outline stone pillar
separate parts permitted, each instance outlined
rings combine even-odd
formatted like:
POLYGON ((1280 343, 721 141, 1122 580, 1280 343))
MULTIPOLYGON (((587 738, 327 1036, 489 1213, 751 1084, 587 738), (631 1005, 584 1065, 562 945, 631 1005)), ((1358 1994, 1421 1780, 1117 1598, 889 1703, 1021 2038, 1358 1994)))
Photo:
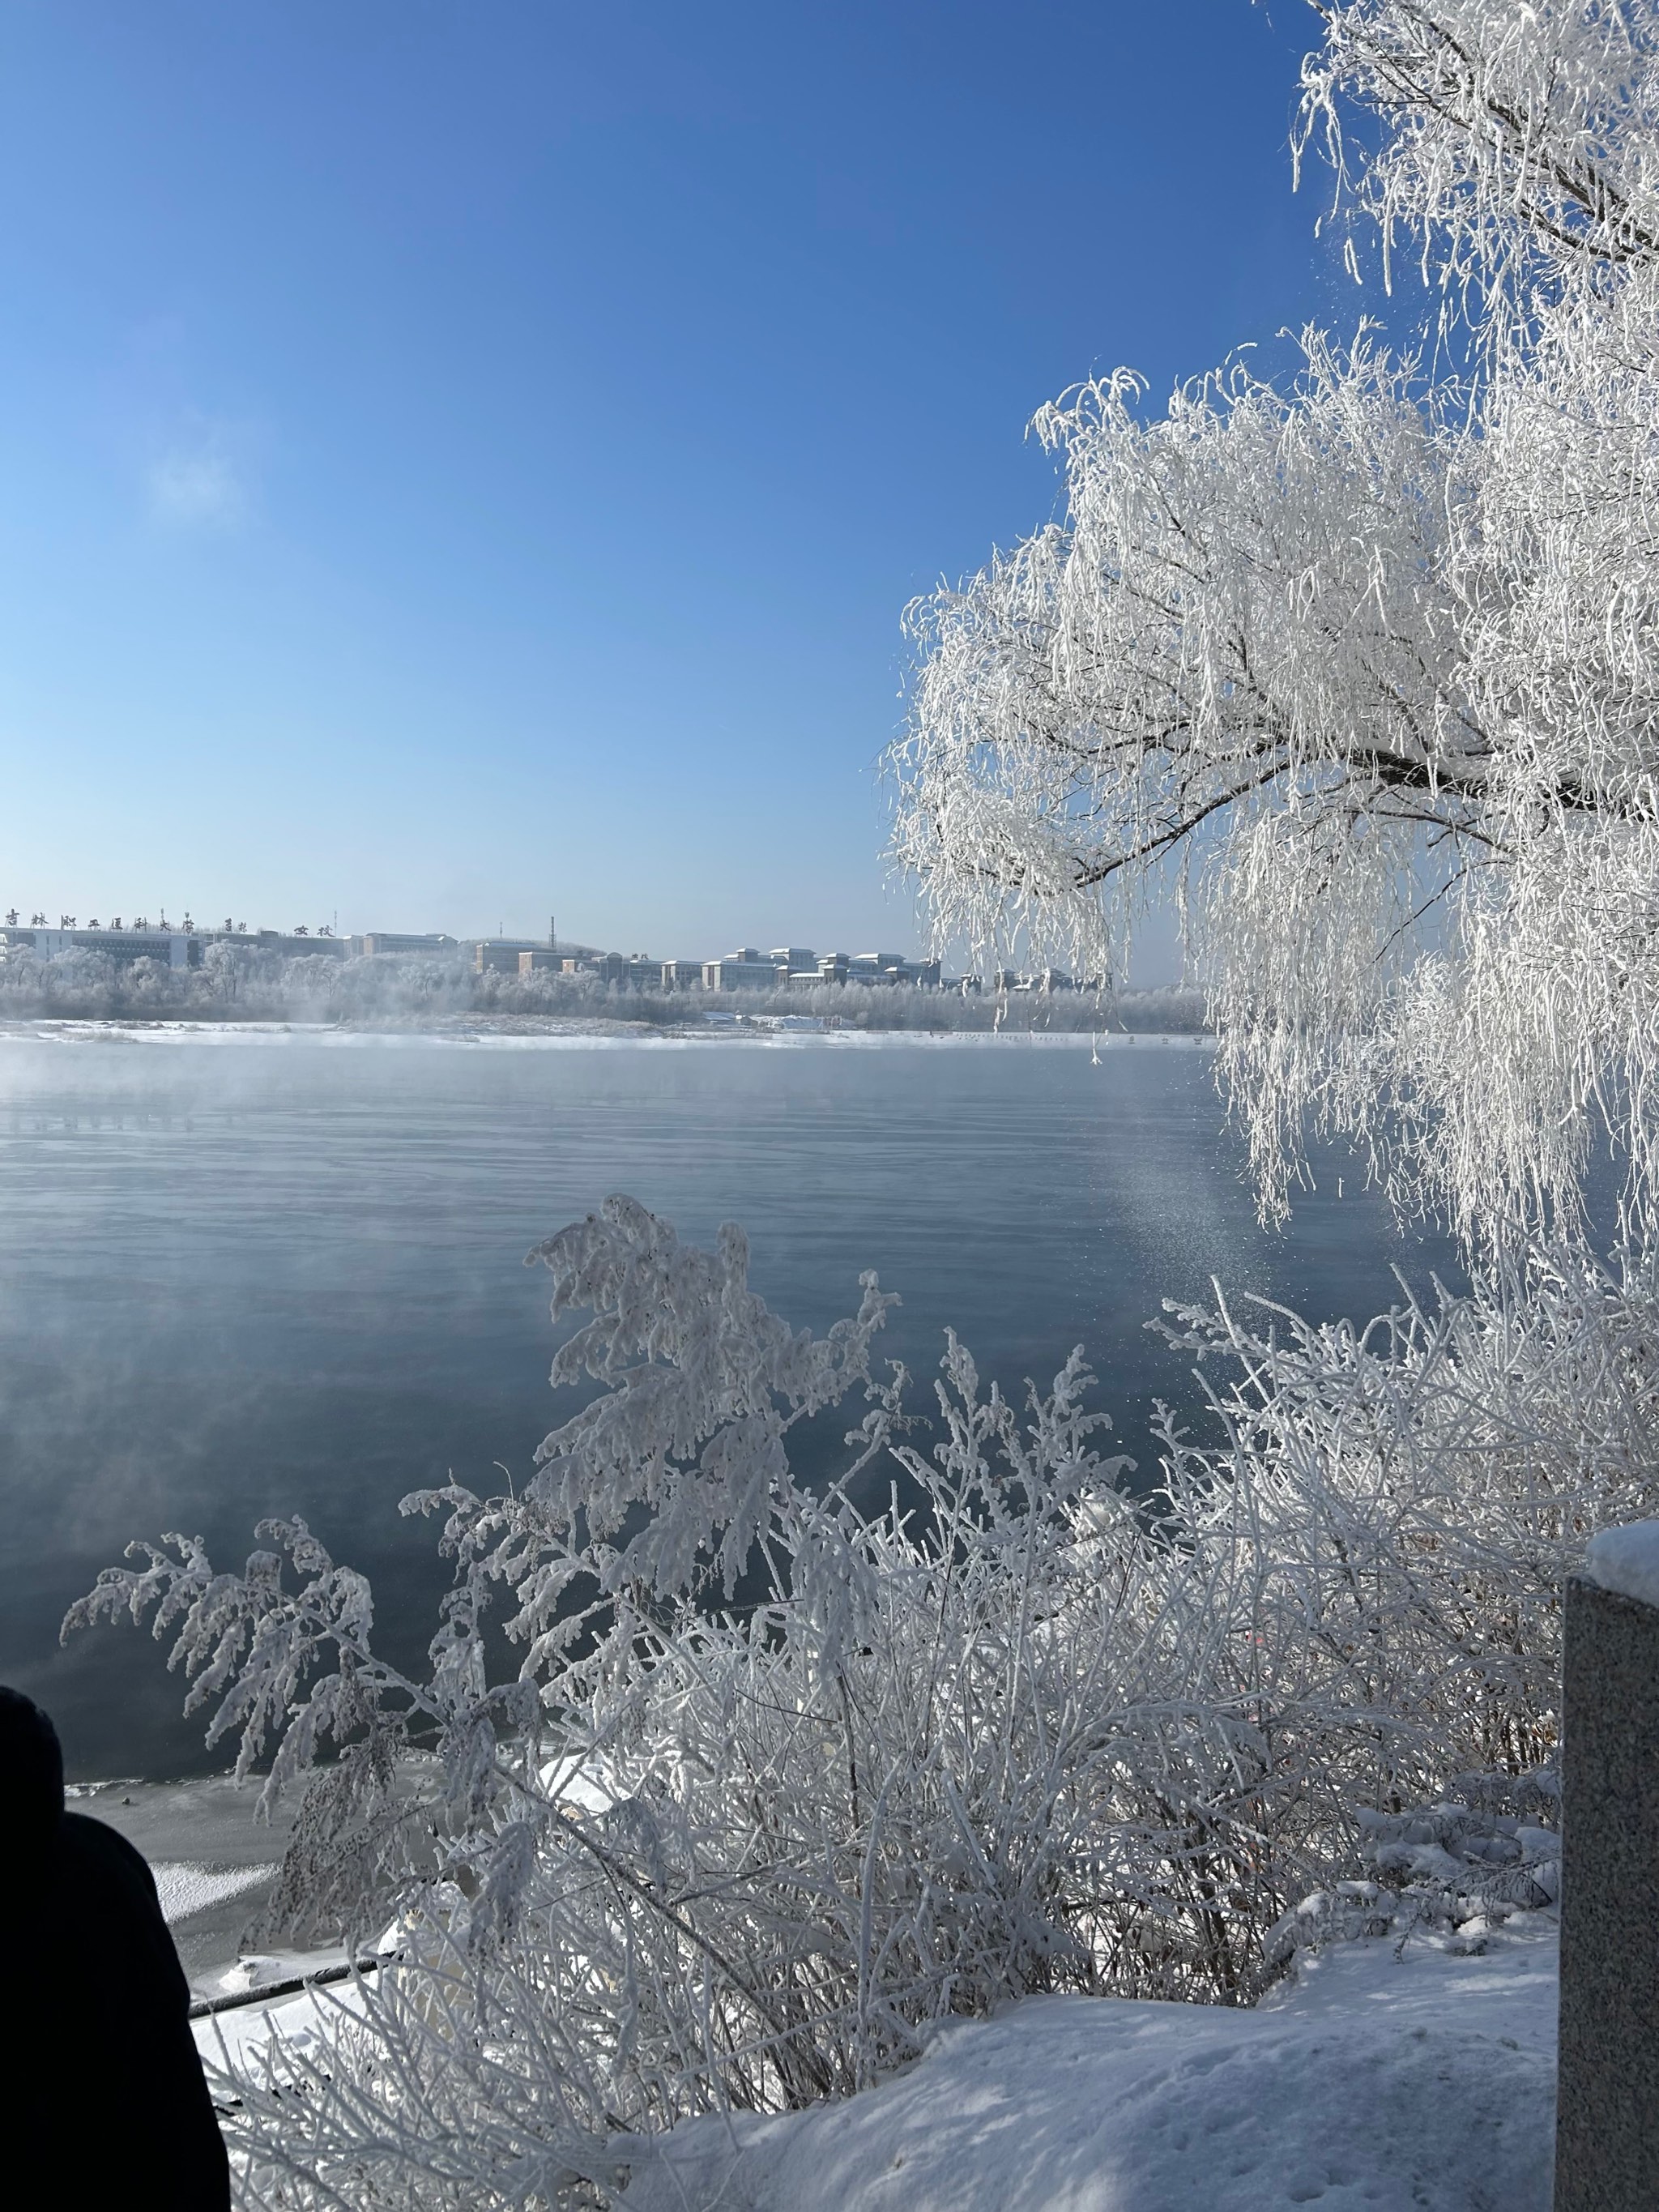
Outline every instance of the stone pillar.
POLYGON ((1558 2120, 1554 2212, 1650 2212, 1659 2203, 1659 1607, 1589 1580, 1571 1578, 1565 1596, 1562 1772, 1563 1843, 1558 2120))

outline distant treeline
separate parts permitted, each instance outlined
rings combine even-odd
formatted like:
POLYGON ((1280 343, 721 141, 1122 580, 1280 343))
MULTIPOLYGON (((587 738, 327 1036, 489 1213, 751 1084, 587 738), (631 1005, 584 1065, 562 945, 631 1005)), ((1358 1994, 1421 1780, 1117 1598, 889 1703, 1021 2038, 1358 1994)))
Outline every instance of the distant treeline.
POLYGON ((880 1030, 1201 1030, 1205 1025, 1201 995, 1178 989, 1123 993, 1111 999, 1085 992, 975 994, 849 982, 726 993, 651 990, 607 983, 596 975, 477 973, 463 961, 392 955, 345 960, 323 956, 290 957, 221 940, 207 945, 201 967, 180 970, 150 958, 124 963, 95 951, 75 950, 43 960, 22 951, 0 965, 0 1016, 70 1018, 175 1018, 319 1021, 404 1026, 468 1017, 613 1022, 665 1028, 698 1023, 704 1014, 832 1017, 845 1026, 880 1030))

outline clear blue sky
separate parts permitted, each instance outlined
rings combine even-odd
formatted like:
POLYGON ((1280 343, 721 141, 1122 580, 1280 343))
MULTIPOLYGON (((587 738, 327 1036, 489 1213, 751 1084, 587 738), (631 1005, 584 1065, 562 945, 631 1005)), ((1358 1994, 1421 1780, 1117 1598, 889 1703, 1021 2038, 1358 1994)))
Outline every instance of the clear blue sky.
POLYGON ((1312 313, 1350 327, 1360 305, 1312 235, 1326 180, 1292 196, 1287 143, 1297 59, 1316 24, 1297 0, 3 0, 0 24, 0 906, 245 919, 251 924, 542 931, 672 955, 787 941, 855 950, 917 941, 911 901, 885 881, 876 759, 898 722, 902 603, 1045 517, 1054 478, 1022 432, 1035 407, 1090 368, 1129 362, 1162 387, 1312 313))

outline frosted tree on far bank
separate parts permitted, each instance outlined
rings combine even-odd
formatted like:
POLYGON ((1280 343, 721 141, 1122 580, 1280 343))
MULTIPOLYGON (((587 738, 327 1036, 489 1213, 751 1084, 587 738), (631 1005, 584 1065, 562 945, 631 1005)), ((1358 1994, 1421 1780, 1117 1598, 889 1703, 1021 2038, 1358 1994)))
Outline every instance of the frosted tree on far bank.
POLYGON ((1330 155, 1349 259, 1392 323, 1418 318, 1409 349, 1390 350, 1367 322, 1347 343, 1305 331, 1299 375, 1277 385, 1237 364, 1178 390, 1160 416, 1127 371, 1082 385, 1037 415, 1035 431, 1065 463, 1065 517, 908 611, 917 652, 909 728, 895 750, 897 860, 919 876, 938 933, 991 945, 1021 930, 1048 954, 1084 966, 1122 960, 1137 910, 1179 885, 1192 960, 1209 994, 1227 1085, 1249 1133, 1266 1210, 1283 1213, 1310 1128, 1358 1136, 1404 1203, 1443 1207, 1471 1243, 1576 1224, 1591 1147, 1609 1135, 1626 1162, 1632 1226, 1645 1237, 1659 1207, 1659 11, 1650 0, 1357 0, 1320 7, 1325 42, 1305 63, 1297 152, 1330 155), (1342 125, 1368 109, 1367 154, 1342 125))

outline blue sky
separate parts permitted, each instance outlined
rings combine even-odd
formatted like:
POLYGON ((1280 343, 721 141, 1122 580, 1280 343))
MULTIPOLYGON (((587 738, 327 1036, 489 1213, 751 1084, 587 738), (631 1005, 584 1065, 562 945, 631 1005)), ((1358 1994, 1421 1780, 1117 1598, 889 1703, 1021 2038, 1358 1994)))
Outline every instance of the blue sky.
POLYGON ((902 604, 1048 514, 1053 470, 1022 436, 1034 408, 1091 368, 1133 364, 1159 389, 1311 314, 1350 329, 1361 305, 1312 235, 1325 180, 1292 196, 1287 144, 1297 60, 1316 21, 1295 0, 1141 0, 570 5, 532 0, 4 0, 0 23, 0 907, 244 918, 252 925, 541 931, 672 956, 787 941, 856 950, 918 941, 911 898, 885 878, 877 760, 900 717, 902 604))

